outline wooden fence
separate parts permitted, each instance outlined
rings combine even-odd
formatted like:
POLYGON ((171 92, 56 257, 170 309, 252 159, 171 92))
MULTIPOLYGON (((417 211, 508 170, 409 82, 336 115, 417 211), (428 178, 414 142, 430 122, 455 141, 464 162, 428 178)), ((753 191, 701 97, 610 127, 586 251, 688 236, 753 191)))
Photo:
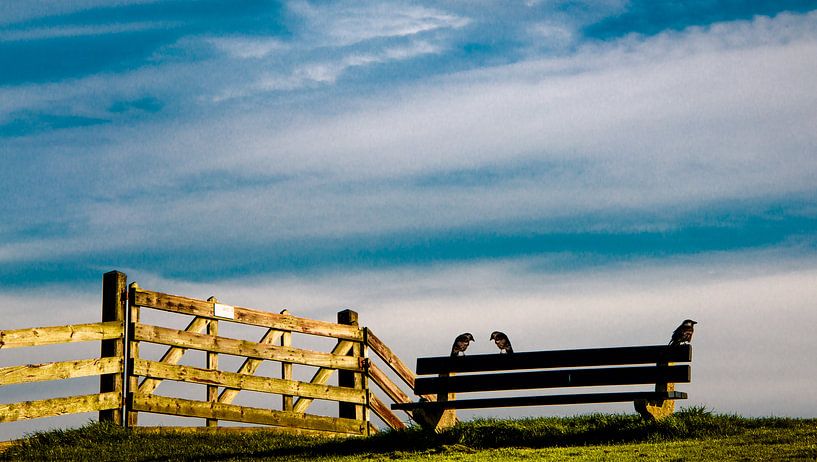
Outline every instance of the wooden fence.
POLYGON ((36 382, 60 380, 79 377, 100 376, 99 393, 21 402, 0 404, 0 423, 75 413, 99 411, 99 419, 122 423, 124 355, 124 305, 117 305, 125 288, 124 275, 120 273, 107 273, 103 279, 103 309, 102 322, 51 327, 43 327, 0 331, 0 350, 93 341, 101 341, 101 353, 97 358, 12 366, 0 368, 0 386, 36 382))
POLYGON ((139 429, 139 414, 146 413, 205 419, 205 428, 219 427, 219 421, 240 422, 293 433, 355 435, 367 435, 378 430, 369 417, 372 412, 390 428, 404 428, 405 424, 379 396, 395 402, 410 402, 410 396, 389 377, 396 376, 413 395, 414 374, 370 329, 358 326, 358 314, 350 310, 339 311, 337 323, 292 316, 287 310, 277 313, 223 304, 214 298, 203 300, 146 290, 133 283, 128 285, 124 273, 110 272, 103 277, 103 319, 101 323, 8 331, 0 331, 0 348, 20 347, 67 341, 102 340, 102 355, 91 360, 0 368, 0 385, 101 374, 100 394, 0 405, 0 422, 79 412, 100 411, 100 420, 108 420, 139 429), (204 386, 206 390, 199 399, 162 396, 154 393, 164 381, 204 386), (187 327, 180 329, 142 322, 147 310, 182 315, 188 319, 187 327), (259 340, 249 340, 219 335, 219 326, 226 330, 225 322, 265 329, 259 340), (333 339, 334 347, 329 352, 293 347, 293 334, 333 339), (260 407, 235 404, 235 399, 242 390, 280 396, 280 406, 272 406, 274 399, 265 399, 260 407), (337 417, 308 413, 315 400, 337 402, 337 417), (204 352, 205 364, 201 367, 179 364, 189 350, 204 352), (235 371, 219 368, 219 354, 244 358, 235 371), (280 377, 259 376, 257 372, 264 361, 279 365, 280 377), (159 359, 152 360, 140 353, 140 347, 147 344, 166 349, 159 359), (308 366, 315 369, 310 380, 296 380, 292 367, 308 366), (337 370, 337 385, 327 384, 337 370))

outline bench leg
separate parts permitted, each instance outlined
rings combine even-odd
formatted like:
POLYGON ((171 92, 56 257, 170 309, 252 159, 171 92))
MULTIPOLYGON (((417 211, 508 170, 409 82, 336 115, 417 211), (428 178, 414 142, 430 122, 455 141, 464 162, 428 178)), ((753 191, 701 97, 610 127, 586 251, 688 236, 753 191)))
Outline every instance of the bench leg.
MULTIPOLYGON (((424 429, 432 429, 436 432, 440 432, 455 425, 458 421, 455 409, 433 410, 429 410, 425 409, 421 410, 418 409, 414 414, 414 418, 424 429)), ((437 395, 437 401, 453 401, 455 398, 455 393, 441 393, 437 395)), ((454 375, 454 373, 441 373, 439 377, 449 377, 454 375)))
MULTIPOLYGON (((662 400, 656 401, 638 400, 634 402, 635 410, 644 418, 648 420, 661 420, 669 416, 674 412, 675 404, 675 400, 662 400)), ((675 387, 675 383, 670 383, 666 384, 656 384, 656 391, 674 391, 675 387)))
POLYGON ((454 426, 458 421, 456 414, 456 410, 452 409, 440 410, 419 410, 414 411, 414 420, 420 424, 425 429, 433 430, 438 433, 446 429, 454 426))

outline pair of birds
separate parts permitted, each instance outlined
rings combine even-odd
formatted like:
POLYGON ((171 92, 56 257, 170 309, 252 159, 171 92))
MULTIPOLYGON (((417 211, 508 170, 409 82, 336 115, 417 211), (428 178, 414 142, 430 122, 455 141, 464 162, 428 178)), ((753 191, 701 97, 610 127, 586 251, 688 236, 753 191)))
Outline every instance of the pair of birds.
MULTIPOLYGON (((697 322, 690 319, 685 319, 673 332, 669 345, 679 345, 691 342, 694 331, 694 326, 697 322)), ((451 356, 455 356, 464 355, 471 341, 476 341, 471 333, 464 333, 456 337, 452 347, 451 356)), ((514 353, 509 339, 506 334, 495 330, 491 335, 490 339, 495 342, 501 353, 514 353)))
MULTIPOLYGON (((454 357, 464 353, 470 343, 475 340, 471 333, 464 333, 458 336, 457 336, 452 347, 451 356, 454 357)), ((490 340, 494 341, 500 350, 500 353, 514 353, 509 338, 503 332, 495 331, 491 335, 490 340)))

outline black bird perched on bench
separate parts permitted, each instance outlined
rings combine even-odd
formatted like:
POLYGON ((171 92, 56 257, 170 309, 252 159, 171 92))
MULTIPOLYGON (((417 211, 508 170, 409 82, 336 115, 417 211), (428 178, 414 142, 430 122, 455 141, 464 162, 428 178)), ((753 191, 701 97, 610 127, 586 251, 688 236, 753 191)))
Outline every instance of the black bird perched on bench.
POLYGON ((690 319, 684 320, 680 326, 675 329, 672 335, 669 345, 680 345, 686 343, 690 343, 694 332, 694 325, 698 323, 690 319))
POLYGON ((510 354, 514 352, 510 341, 506 334, 502 332, 498 331, 494 331, 491 335, 490 340, 494 341, 499 349, 500 349, 500 353, 506 353, 510 354))
POLYGON ((468 347, 471 341, 476 341, 471 333, 463 333, 456 337, 452 347, 451 355, 452 357, 459 356, 460 353, 465 354, 465 351, 468 347))

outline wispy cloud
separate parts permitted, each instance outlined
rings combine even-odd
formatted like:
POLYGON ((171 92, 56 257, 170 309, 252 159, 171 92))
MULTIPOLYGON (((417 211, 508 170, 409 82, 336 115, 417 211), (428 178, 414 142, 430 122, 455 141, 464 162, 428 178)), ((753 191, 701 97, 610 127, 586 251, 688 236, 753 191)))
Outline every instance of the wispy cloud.
POLYGON ((153 29, 160 29, 177 26, 181 23, 165 22, 133 22, 131 23, 124 23, 82 26, 51 27, 47 27, 12 29, 0 30, 0 41, 17 41, 44 40, 60 38, 66 38, 115 34, 142 31, 153 29))
POLYGON ((407 4, 383 4, 379 2, 366 1, 364 2, 337 2, 320 6, 304 2, 292 2, 289 8, 306 19, 309 31, 326 37, 327 45, 336 46, 346 46, 373 39, 411 36, 440 29, 454 29, 464 27, 469 23, 469 19, 426 7, 407 4))
POLYGON ((283 41, 278 38, 270 37, 259 37, 235 36, 233 37, 215 37, 207 39, 212 45, 234 57, 242 59, 258 59, 266 57, 272 53, 285 49, 287 46, 283 41))
MULTIPOLYGON (((314 84, 332 84, 351 68, 410 59, 427 54, 435 54, 441 52, 441 47, 423 41, 401 46, 394 46, 371 52, 355 52, 334 61, 318 62, 301 65, 293 70, 289 75, 284 76, 268 75, 263 77, 251 88, 257 90, 268 91, 297 89, 314 84)), ((245 96, 248 92, 244 92, 241 96, 245 96)), ((217 98, 218 102, 225 98, 217 98)), ((249 93, 254 93, 251 89, 249 93)))

